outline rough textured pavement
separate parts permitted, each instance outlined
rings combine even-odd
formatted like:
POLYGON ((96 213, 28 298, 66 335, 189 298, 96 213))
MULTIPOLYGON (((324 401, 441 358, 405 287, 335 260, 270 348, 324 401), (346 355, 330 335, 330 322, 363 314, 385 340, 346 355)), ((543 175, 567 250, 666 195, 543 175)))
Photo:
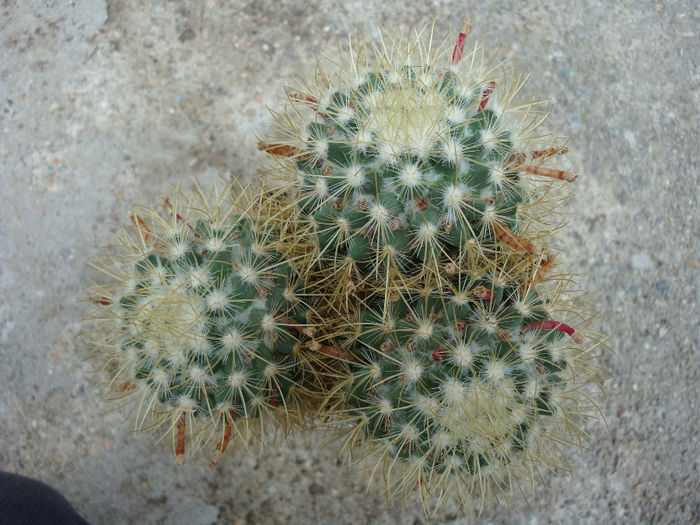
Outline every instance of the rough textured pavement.
POLYGON ((498 45, 532 76, 528 89, 556 102, 550 126, 571 137, 572 161, 583 173, 568 204, 571 224, 559 243, 565 264, 590 291, 589 299, 602 312, 598 328, 610 337, 608 396, 602 407, 608 423, 589 426, 593 436, 590 450, 571 453, 572 475, 553 478, 528 507, 520 501, 465 518, 448 509, 438 520, 445 523, 696 523, 700 521, 698 366, 700 334, 697 288, 700 284, 698 158, 698 9, 693 1, 450 1, 240 2, 194 1, 4 0, 0 8, 0 381, 0 468, 36 477, 58 488, 91 523, 334 523, 427 524, 415 500, 387 509, 381 493, 367 493, 356 478, 336 466, 333 449, 322 449, 323 435, 300 438, 263 457, 237 454, 215 471, 196 464, 176 469, 172 456, 142 435, 130 435, 119 414, 107 412, 93 386, 77 340, 88 307, 79 301, 91 271, 85 260, 109 237, 134 202, 152 203, 174 183, 188 184, 193 175, 210 182, 231 171, 253 178, 264 159, 254 146, 269 124, 268 106, 277 107, 283 84, 301 72, 311 72, 316 54, 329 51, 358 29, 375 36, 379 25, 399 31, 437 19, 437 34, 454 34, 467 14, 476 26, 471 38, 498 45))

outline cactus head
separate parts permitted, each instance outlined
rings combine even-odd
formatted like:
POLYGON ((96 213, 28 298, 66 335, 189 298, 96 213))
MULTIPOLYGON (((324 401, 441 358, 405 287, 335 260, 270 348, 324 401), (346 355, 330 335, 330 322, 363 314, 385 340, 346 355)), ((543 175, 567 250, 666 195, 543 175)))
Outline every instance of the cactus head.
POLYGON ((460 51, 447 61, 446 53, 429 48, 419 34, 414 40, 394 42, 390 49, 366 47, 353 50, 350 66, 335 75, 321 71, 310 93, 289 95, 292 109, 280 120, 285 143, 261 143, 260 148, 280 158, 287 172, 292 174, 300 207, 315 223, 320 251, 340 269, 354 268, 381 281, 396 272, 415 276, 438 271, 444 264, 466 250, 488 253, 497 242, 519 252, 538 256, 540 248, 522 239, 525 232, 532 239, 533 204, 542 198, 522 177, 548 158, 567 149, 535 134, 543 114, 542 104, 516 105, 511 101, 523 83, 516 78, 507 83, 498 77, 499 68, 478 46, 465 53, 462 40, 460 51), (544 140, 543 149, 534 149, 544 140))
POLYGON ((110 371, 110 386, 122 396, 136 402, 136 429, 163 427, 174 442, 178 461, 183 461, 185 439, 192 444, 189 450, 217 441, 217 458, 225 449, 234 433, 247 438, 249 425, 264 426, 266 420, 293 411, 299 401, 302 366, 299 359, 297 325, 305 322, 306 307, 296 269, 287 256, 280 253, 279 230, 266 220, 245 211, 261 208, 262 199, 252 205, 233 204, 229 187, 221 194, 214 190, 211 194, 178 192, 173 202, 164 197, 164 214, 146 207, 131 215, 134 225, 120 240, 117 252, 103 262, 102 269, 113 280, 108 286, 94 289, 92 296, 98 297, 101 341, 95 345, 96 353, 110 371))
POLYGON ((551 319, 564 304, 561 299, 542 290, 524 288, 524 275, 496 280, 486 271, 477 278, 467 279, 448 291, 426 290, 399 298, 387 311, 382 300, 363 305, 356 320, 356 335, 349 347, 352 357, 346 364, 346 379, 337 387, 344 407, 340 420, 347 452, 357 454, 390 484, 390 491, 407 495, 418 486, 422 499, 437 495, 436 509, 452 498, 466 507, 481 496, 495 498, 517 485, 527 487, 532 473, 559 464, 563 446, 578 443, 580 417, 593 417, 595 408, 581 390, 591 380, 592 368, 579 333, 565 323, 551 319))

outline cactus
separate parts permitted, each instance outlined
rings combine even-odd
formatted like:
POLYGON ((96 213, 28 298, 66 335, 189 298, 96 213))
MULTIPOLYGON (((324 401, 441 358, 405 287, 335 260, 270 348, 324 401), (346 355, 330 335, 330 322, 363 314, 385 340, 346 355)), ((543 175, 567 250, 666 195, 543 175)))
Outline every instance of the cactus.
POLYGON ((294 238, 286 234, 286 253, 278 237, 286 222, 275 215, 269 205, 265 209, 261 192, 250 204, 232 203, 229 188, 221 194, 214 190, 207 196, 199 188, 192 193, 178 192, 173 202, 164 196, 164 214, 146 207, 137 213, 130 212, 133 228, 119 240, 118 253, 113 252, 99 266, 111 279, 110 285, 92 288, 93 302, 100 306, 100 327, 94 348, 99 359, 109 370, 111 390, 135 403, 134 416, 136 429, 164 428, 173 441, 178 464, 184 461, 186 440, 191 442, 190 451, 217 442, 212 463, 216 463, 233 437, 250 438, 251 431, 280 414, 287 415, 297 409, 303 386, 304 367, 297 346, 307 307, 294 264, 294 238))
POLYGON ((496 67, 483 58, 481 48, 476 47, 466 57, 461 39, 444 71, 438 68, 440 56, 417 40, 393 45, 390 51, 375 50, 373 59, 360 52, 351 57, 353 65, 333 79, 324 73, 319 74, 328 85, 317 86, 319 93, 293 93, 290 97, 294 110, 281 119, 286 143, 260 143, 260 148, 276 156, 294 158, 286 167, 297 180, 295 189, 301 209, 316 223, 319 248, 337 268, 345 268, 350 273, 358 268, 380 280, 392 279, 392 273, 420 275, 436 271, 468 245, 482 253, 489 251, 496 241, 524 254, 540 255, 541 248, 523 236, 534 220, 528 211, 541 209, 538 198, 522 177, 528 173, 575 181, 576 174, 539 166, 547 158, 567 152, 563 145, 549 144, 535 150, 535 131, 543 115, 536 105, 516 106, 510 102, 522 85, 517 78, 514 86, 497 86, 496 67), (298 105, 310 105, 314 112, 304 111, 298 105))
POLYGON ((467 53, 464 43, 470 28, 467 22, 450 54, 424 46, 423 36, 390 42, 383 36, 381 47, 350 49, 349 65, 334 75, 322 69, 303 91, 290 91, 288 111, 278 116, 278 132, 285 140, 259 143, 259 148, 271 155, 296 202, 300 216, 313 223, 318 254, 315 278, 307 279, 307 290, 321 299, 315 308, 320 326, 317 335, 340 356, 335 375, 340 377, 328 398, 348 454, 367 460, 373 474, 381 471, 391 493, 409 493, 417 486, 423 499, 435 495, 437 508, 451 498, 465 505, 476 495, 496 497, 504 489, 529 484, 534 472, 557 466, 562 445, 580 442, 579 422, 593 415, 596 407, 583 390, 597 379, 589 348, 582 347, 586 314, 578 317, 578 331, 562 321, 575 309, 562 295, 567 279, 550 273, 556 259, 544 243, 558 226, 554 212, 562 182, 576 181, 575 173, 543 166, 549 159, 567 153, 567 146, 538 129, 548 112, 541 103, 514 104, 524 81, 517 76, 499 77, 500 67, 477 46, 467 53))
POLYGON ((236 435, 243 438, 298 421, 316 420, 338 432, 348 459, 368 460, 370 479, 381 473, 390 494, 418 491, 426 509, 438 510, 450 499, 466 507, 476 498, 497 497, 517 488, 525 489, 545 470, 560 468, 563 446, 586 442, 580 423, 596 414, 589 387, 600 384, 594 354, 602 339, 589 330, 590 316, 570 294, 568 277, 554 273, 555 257, 546 243, 560 225, 556 211, 563 183, 576 181, 575 173, 544 165, 568 151, 564 143, 539 129, 549 110, 541 102, 514 103, 525 81, 517 75, 501 75, 502 67, 479 46, 465 51, 468 21, 452 47, 435 49, 424 43, 424 31, 406 40, 383 38, 380 46, 351 48, 348 67, 334 75, 322 69, 303 91, 290 92, 288 110, 277 117, 283 140, 258 143, 277 163, 272 171, 283 181, 276 191, 235 189, 242 199, 230 201, 231 189, 206 195, 200 190, 164 202, 164 215, 147 208, 132 214, 133 229, 120 239, 120 252, 99 265, 113 282, 92 292, 101 325, 94 352, 109 371, 111 389, 135 403, 136 429, 165 428, 181 464, 186 449, 214 448, 214 465, 236 435))
POLYGON ((441 293, 434 288, 407 292, 386 310, 383 301, 363 302, 355 321, 355 337, 350 339, 349 351, 354 358, 347 362, 345 379, 336 387, 341 399, 336 401, 346 450, 352 455, 361 444, 359 456, 381 472, 393 492, 409 493, 419 486, 421 496, 438 495, 437 508, 450 497, 467 506, 476 494, 494 497, 507 486, 529 479, 532 472, 556 464, 562 444, 577 444, 579 417, 591 416, 594 407, 582 389, 593 370, 579 333, 563 322, 550 320, 565 303, 562 299, 524 286, 523 278, 501 274, 497 280, 487 273, 465 279, 451 290, 441 293))

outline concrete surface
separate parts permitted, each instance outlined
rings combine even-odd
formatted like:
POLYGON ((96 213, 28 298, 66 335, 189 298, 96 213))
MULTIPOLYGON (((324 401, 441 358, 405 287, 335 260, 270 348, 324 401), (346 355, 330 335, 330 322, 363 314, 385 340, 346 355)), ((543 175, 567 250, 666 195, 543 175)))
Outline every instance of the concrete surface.
POLYGON ((700 283, 698 188, 698 10, 695 1, 427 1, 263 2, 83 0, 3 1, 0 10, 0 268, 0 468, 39 478, 57 487, 91 523, 329 523, 427 524, 415 501, 387 510, 381 494, 367 494, 355 478, 337 467, 332 449, 320 449, 323 435, 299 439, 266 457, 236 455, 217 471, 194 465, 176 469, 171 454, 151 445, 147 435, 130 435, 118 414, 105 412, 76 341, 87 307, 79 301, 90 272, 85 259, 106 241, 133 202, 151 203, 172 184, 196 176, 208 182, 231 170, 253 176, 263 159, 255 149, 255 136, 269 126, 266 106, 276 107, 285 82, 313 67, 314 57, 359 29, 373 36, 379 24, 398 31, 436 19, 439 34, 457 30, 466 14, 476 26, 471 38, 502 46, 532 77, 528 90, 550 96, 557 105, 550 126, 571 136, 574 163, 583 170, 568 208, 571 224, 560 244, 567 267, 580 274, 601 314, 599 330, 609 335, 613 352, 604 360, 612 375, 603 409, 609 430, 594 424, 591 450, 571 454, 573 475, 553 478, 529 506, 499 507, 466 519, 448 510, 440 523, 695 523, 700 521, 698 366, 700 334, 697 288, 700 283))

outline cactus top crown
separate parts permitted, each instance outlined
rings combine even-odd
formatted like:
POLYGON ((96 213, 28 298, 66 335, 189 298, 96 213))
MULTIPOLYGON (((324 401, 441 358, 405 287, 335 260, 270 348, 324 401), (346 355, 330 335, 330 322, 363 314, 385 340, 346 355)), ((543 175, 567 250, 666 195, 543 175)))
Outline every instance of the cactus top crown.
POLYGON ((474 252, 483 255, 496 245, 522 254, 539 256, 543 249, 531 240, 552 233, 541 226, 552 212, 541 203, 551 189, 535 189, 531 176, 573 181, 575 174, 542 166, 546 160, 567 150, 550 136, 536 131, 546 113, 539 102, 516 104, 512 101, 524 83, 517 75, 505 82, 499 75, 501 67, 478 46, 465 51, 463 31, 450 56, 423 44, 424 36, 419 32, 413 40, 388 42, 385 36, 381 46, 350 49, 350 65, 333 76, 321 70, 305 92, 290 93, 290 108, 278 118, 285 140, 275 143, 260 142, 260 148, 277 157, 295 182, 295 192, 303 211, 315 222, 321 252, 336 259, 339 268, 364 271, 385 284, 380 293, 391 295, 391 274, 417 275, 440 274, 439 268, 474 252))

